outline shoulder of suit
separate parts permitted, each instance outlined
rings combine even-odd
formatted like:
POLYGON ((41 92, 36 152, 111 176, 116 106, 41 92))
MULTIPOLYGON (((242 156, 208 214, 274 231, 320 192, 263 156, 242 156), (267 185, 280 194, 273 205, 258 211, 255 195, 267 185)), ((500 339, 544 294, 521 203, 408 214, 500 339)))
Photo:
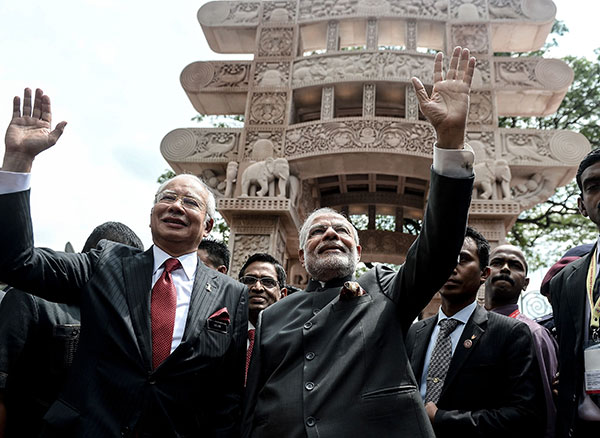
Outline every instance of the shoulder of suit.
POLYGON ((506 327, 507 329, 511 329, 515 327, 518 327, 522 329, 526 329, 528 332, 530 331, 528 325, 524 322, 518 320, 495 312, 491 312, 484 309, 488 315, 488 323, 492 326, 496 325, 500 327, 506 327))

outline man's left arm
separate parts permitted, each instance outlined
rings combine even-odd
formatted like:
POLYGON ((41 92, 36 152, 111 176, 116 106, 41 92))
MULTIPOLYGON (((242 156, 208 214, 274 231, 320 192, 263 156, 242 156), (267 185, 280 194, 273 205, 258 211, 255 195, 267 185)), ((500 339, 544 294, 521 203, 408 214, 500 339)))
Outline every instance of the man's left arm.
POLYGON ((497 388, 502 386, 508 395, 503 397, 490 391, 490 388, 476 388, 477 383, 473 381, 473 387, 469 388, 470 391, 488 391, 489 405, 493 405, 501 397, 503 406, 488 409, 484 407, 470 411, 437 409, 429 405, 426 409, 429 414, 434 413, 432 425, 438 438, 463 436, 487 438, 498 437, 541 437, 545 429, 545 406, 540 373, 533 345, 532 336, 526 324, 519 324, 512 327, 506 339, 511 343, 503 350, 506 355, 505 366, 506 378, 501 379, 497 388))

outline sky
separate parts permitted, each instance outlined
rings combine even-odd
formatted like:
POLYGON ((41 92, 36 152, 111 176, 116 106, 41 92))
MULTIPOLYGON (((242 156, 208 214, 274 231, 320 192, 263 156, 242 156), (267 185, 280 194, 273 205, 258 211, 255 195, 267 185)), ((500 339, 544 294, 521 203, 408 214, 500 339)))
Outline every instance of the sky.
MULTIPOLYGON (((79 0, 27 1, 0 0, 0 125, 3 129, 10 122, 13 96, 22 95, 24 87, 41 88, 51 97, 54 123, 66 120, 68 125, 58 144, 35 159, 32 174, 32 210, 35 244, 61 250, 69 240, 78 252, 95 226, 109 220, 124 222, 138 234, 147 248, 151 245, 149 217, 157 177, 169 167, 160 153, 160 141, 172 129, 199 126, 190 120, 196 113, 179 82, 180 72, 191 62, 224 59, 243 59, 238 55, 222 55, 211 52, 195 15, 204 1, 79 0)), ((553 0, 558 7, 557 18, 565 21, 571 32, 559 39, 560 47, 552 56, 576 55, 593 57, 593 51, 600 43, 594 31, 600 4, 586 0, 553 0)))

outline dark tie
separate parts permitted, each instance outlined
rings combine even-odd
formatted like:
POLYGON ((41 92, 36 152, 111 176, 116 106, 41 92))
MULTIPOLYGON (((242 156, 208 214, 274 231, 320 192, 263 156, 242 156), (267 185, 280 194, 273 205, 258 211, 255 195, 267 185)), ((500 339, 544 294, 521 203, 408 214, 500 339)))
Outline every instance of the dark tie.
POLYGON ((437 403, 441 393, 452 356, 452 346, 450 336, 460 322, 455 319, 444 319, 439 322, 440 330, 433 350, 431 355, 427 378, 427 382, 425 399, 425 403, 430 401, 437 403))
POLYGON ((152 342, 152 356, 153 368, 157 368, 170 353, 173 335, 177 298, 176 289, 173 283, 171 272, 181 267, 179 260, 171 258, 164 262, 164 271, 153 287, 151 298, 151 320, 152 342))
POLYGON ((246 361, 245 374, 245 384, 246 386, 248 371, 249 367, 253 349, 255 337, 255 329, 249 329, 247 333, 248 334, 248 338, 249 344, 248 344, 246 361))

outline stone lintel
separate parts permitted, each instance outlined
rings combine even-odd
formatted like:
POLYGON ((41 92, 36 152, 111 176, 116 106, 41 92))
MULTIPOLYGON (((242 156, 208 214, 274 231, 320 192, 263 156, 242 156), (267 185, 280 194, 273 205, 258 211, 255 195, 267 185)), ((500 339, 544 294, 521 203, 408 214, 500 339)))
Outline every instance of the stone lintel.
POLYGON ((406 257, 407 252, 417 236, 405 233, 379 230, 358 230, 359 237, 362 248, 361 261, 366 262, 379 262, 397 264, 402 264, 406 257))

